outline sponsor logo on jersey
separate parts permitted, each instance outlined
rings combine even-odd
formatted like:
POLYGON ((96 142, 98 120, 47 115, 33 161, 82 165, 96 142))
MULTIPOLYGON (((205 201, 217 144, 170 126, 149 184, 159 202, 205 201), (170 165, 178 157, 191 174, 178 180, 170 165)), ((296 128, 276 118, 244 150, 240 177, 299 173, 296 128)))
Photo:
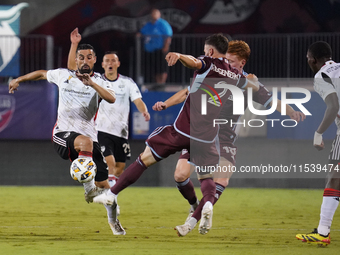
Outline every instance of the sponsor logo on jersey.
POLYGON ((0 95, 0 132, 4 130, 7 127, 11 120, 15 110, 15 98, 11 96, 4 95, 0 95))
POLYGON ((63 138, 65 138, 65 139, 69 137, 70 136, 70 132, 68 132, 64 134, 63 138))

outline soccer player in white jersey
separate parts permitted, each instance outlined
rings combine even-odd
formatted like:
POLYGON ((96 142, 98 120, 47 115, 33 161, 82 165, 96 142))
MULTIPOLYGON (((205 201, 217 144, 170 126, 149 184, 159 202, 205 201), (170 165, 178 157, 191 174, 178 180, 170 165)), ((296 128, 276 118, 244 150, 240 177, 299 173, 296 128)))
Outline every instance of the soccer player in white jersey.
MULTIPOLYGON (((109 104, 103 100, 100 104, 96 120, 96 128, 98 132, 98 140, 100 145, 108 167, 109 177, 109 184, 111 188, 124 170, 126 160, 131 157, 130 146, 128 142, 128 137, 130 104, 130 100, 135 104, 138 110, 143 116, 146 122, 150 120, 150 115, 146 106, 142 99, 140 91, 136 83, 130 78, 122 75, 118 73, 120 62, 116 52, 112 51, 107 51, 103 57, 102 66, 105 72, 102 74, 102 78, 110 83, 110 88, 116 92, 116 100, 115 104, 109 104)), ((68 60, 68 68, 72 70, 76 69, 75 54, 77 47, 81 40, 81 36, 77 28, 72 31, 70 36, 71 44, 68 60)), ((117 214, 119 214, 119 207, 117 204, 117 214)))
MULTIPOLYGON (((103 102, 100 104, 98 114, 96 120, 96 128, 98 131, 98 139, 107 163, 109 172, 109 180, 110 186, 114 185, 116 181, 122 173, 125 167, 125 162, 130 156, 130 146, 128 142, 128 123, 130 108, 130 100, 135 104, 139 112, 143 114, 145 121, 150 121, 150 115, 146 106, 142 99, 140 91, 136 83, 131 78, 119 74, 117 69, 119 68, 120 62, 116 52, 112 51, 107 51, 103 57, 102 66, 105 72, 102 74, 102 78, 110 82, 112 88, 116 93, 116 100, 115 104, 110 104, 103 102)), ((78 45, 81 40, 81 36, 77 28, 70 34, 71 44, 68 61, 68 68, 73 71, 76 67, 74 60, 75 51, 78 45)))
POLYGON ((328 43, 321 41, 312 44, 309 48, 307 54, 308 63, 311 69, 315 73, 314 82, 314 89, 322 98, 325 102, 327 107, 323 119, 315 133, 313 144, 318 151, 324 149, 324 144, 322 135, 335 120, 337 128, 337 135, 333 142, 330 154, 329 155, 329 163, 331 167, 327 176, 325 189, 323 195, 323 201, 321 207, 320 219, 318 227, 311 234, 297 234, 296 238, 307 243, 315 243, 321 246, 327 246, 330 242, 330 230, 334 214, 339 204, 340 190, 340 172, 339 168, 340 160, 340 114, 339 110, 340 98, 340 83, 339 79, 340 75, 340 63, 336 63, 331 59, 332 53, 331 47, 328 43))
MULTIPOLYGON (((99 99, 103 99, 109 103, 114 103, 116 99, 114 91, 109 89, 110 84, 101 77, 100 74, 93 72, 93 68, 96 61, 96 55, 92 46, 87 44, 79 45, 76 54, 76 59, 77 71, 72 71, 62 68, 48 71, 44 70, 38 70, 12 80, 9 85, 9 92, 12 93, 18 89, 19 83, 32 80, 46 80, 57 85, 59 90, 59 97, 57 121, 53 131, 53 138, 54 148, 63 159, 69 159, 73 161, 77 158, 92 158, 97 167, 97 172, 94 180, 84 183, 85 195, 86 202, 92 202, 94 196, 99 194, 110 187, 108 183, 108 173, 106 164, 97 141, 97 132, 95 128, 94 118, 97 112, 99 99)), ((119 222, 112 222, 110 227, 115 229, 118 234, 125 234, 125 230, 120 226, 119 222)), ((115 209, 114 207, 105 206, 109 214, 114 218, 115 209)))

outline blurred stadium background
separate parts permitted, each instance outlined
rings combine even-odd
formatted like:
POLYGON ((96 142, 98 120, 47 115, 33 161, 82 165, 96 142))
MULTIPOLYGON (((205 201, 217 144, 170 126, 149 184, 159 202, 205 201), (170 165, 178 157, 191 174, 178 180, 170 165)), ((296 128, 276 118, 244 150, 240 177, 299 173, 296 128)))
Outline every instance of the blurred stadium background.
MULTIPOLYGON (((306 64, 306 54, 308 46, 314 41, 323 40, 329 42, 334 51, 333 60, 340 61, 339 43, 340 1, 299 0, 276 1, 272 0, 217 0, 213 1, 147 0, 100 0, 63 0, 57 1, 29 0, 11 17, 0 17, 0 131, 1 185, 78 185, 67 175, 70 162, 61 160, 54 151, 50 139, 52 128, 56 120, 57 98, 57 88, 46 82, 34 82, 22 85, 15 95, 8 95, 7 83, 9 79, 35 70, 65 67, 70 43, 69 34, 77 26, 83 38, 82 42, 93 44, 99 57, 94 71, 102 72, 100 63, 104 52, 108 50, 118 50, 121 63, 119 73, 132 77, 143 90, 143 98, 151 112, 151 121, 147 126, 137 117, 136 109, 132 106, 131 117, 130 139, 133 161, 143 149, 145 138, 155 127, 173 123, 180 106, 159 113, 153 112, 151 107, 156 101, 164 100, 180 89, 188 85, 193 72, 178 65, 169 69, 167 84, 162 86, 144 82, 150 74, 145 68, 148 64, 143 56, 142 43, 143 38, 136 38, 136 33, 146 20, 151 8, 155 7, 160 9, 164 19, 168 20, 174 31, 170 50, 198 56, 203 54, 204 39, 208 34, 222 32, 231 39, 240 39, 246 41, 252 50, 251 58, 245 67, 246 71, 257 75, 268 88, 277 87, 304 87, 311 91, 313 98, 304 106, 313 114, 295 128, 282 128, 279 124, 273 128, 265 125, 260 128, 242 128, 238 142, 237 167, 265 164, 276 166, 283 165, 326 164, 331 141, 335 135, 334 125, 325 133, 326 149, 318 153, 312 146, 313 134, 322 118, 325 106, 321 99, 313 90, 312 73, 306 64)), ((257 176, 253 178, 248 178, 235 176, 229 184, 234 187, 324 188, 324 174, 292 175, 257 176)), ((178 155, 174 155, 151 168, 135 185, 140 186, 174 186, 173 175, 178 155)), ((2 0, 0 6, 0 14, 19 5, 23 1, 9 0, 2 0)), ((287 118, 275 113, 267 118, 283 120, 287 118)), ((248 112, 246 118, 264 119, 263 117, 252 116, 248 112)))

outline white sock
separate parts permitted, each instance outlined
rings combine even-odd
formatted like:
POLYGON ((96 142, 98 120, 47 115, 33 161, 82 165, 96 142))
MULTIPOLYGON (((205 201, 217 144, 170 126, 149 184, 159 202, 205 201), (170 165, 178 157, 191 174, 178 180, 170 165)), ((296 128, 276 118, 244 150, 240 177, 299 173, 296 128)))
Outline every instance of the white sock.
POLYGON ((185 223, 188 223, 189 224, 191 229, 194 229, 197 223, 197 221, 194 217, 190 217, 190 219, 185 223))
POLYGON ((110 187, 113 187, 116 183, 116 182, 118 179, 119 178, 114 175, 108 175, 109 179, 109 183, 110 187))
POLYGON ((113 206, 105 205, 104 205, 107 211, 108 221, 110 223, 114 223, 117 219, 117 208, 115 204, 113 208, 113 206))
POLYGON ((323 202, 321 208, 320 219, 318 228, 318 232, 319 234, 327 236, 330 232, 330 230, 334 214, 338 206, 339 202, 337 199, 339 199, 338 197, 334 197, 324 196, 323 198, 323 202))
POLYGON ((84 189, 86 193, 88 193, 93 189, 96 187, 94 179, 92 179, 92 180, 86 183, 83 183, 84 189))

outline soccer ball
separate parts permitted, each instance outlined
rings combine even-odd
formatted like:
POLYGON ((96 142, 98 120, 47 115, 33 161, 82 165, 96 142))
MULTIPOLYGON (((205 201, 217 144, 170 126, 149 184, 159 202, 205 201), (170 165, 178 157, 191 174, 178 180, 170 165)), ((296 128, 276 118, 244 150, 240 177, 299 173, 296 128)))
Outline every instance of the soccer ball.
POLYGON ((70 167, 70 174, 73 179, 81 183, 85 183, 91 181, 95 176, 97 170, 95 162, 92 159, 88 158, 76 158, 72 163, 70 167))

